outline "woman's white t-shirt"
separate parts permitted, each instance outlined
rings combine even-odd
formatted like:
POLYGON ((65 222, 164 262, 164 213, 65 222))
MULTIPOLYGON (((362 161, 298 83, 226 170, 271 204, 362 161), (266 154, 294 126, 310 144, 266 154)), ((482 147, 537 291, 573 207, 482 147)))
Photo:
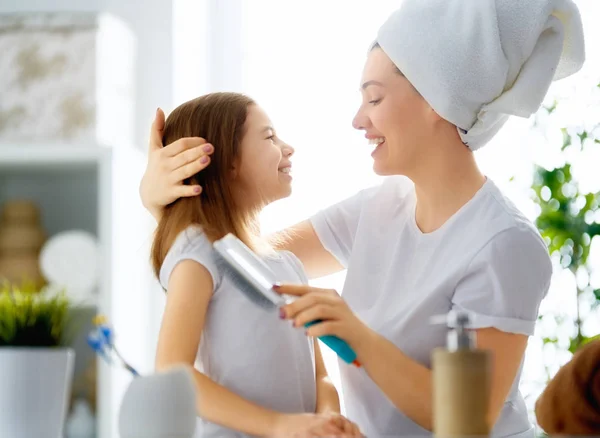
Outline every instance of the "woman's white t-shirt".
MULTIPOLYGON (((367 325, 392 342, 409 357, 430 368, 430 356, 433 349, 445 345, 447 329, 442 325, 431 325, 430 317, 447 313, 452 309, 463 309, 474 315, 473 328, 493 327, 505 332, 533 335, 540 303, 548 291, 552 269, 547 247, 536 229, 499 190, 489 179, 472 199, 435 232, 423 234, 415 222, 416 197, 413 183, 403 177, 390 177, 380 186, 365 190, 350 198, 320 212, 310 220, 321 242, 348 270, 342 295, 352 309, 367 325)), ((340 362, 343 395, 348 417, 358 423, 366 436, 393 436, 430 434, 397 409, 374 383, 365 372, 340 362)), ((518 389, 521 367, 493 432, 493 436, 534 437, 534 431, 529 421, 524 400, 518 389)))
MULTIPOLYGON (((289 321, 280 320, 278 309, 267 310, 253 303, 223 272, 221 266, 215 259, 211 243, 198 227, 190 227, 180 234, 166 256, 160 271, 160 282, 166 290, 169 278, 176 265, 183 260, 193 260, 204 266, 211 274, 214 287, 208 308, 196 362, 196 367, 214 381, 246 399, 266 408, 281 412, 291 413, 316 412, 316 388, 313 338, 306 337, 303 330, 293 328, 289 321)), ((281 282, 296 283, 308 283, 301 262, 290 252, 280 251, 273 255, 263 257, 263 261, 270 267, 281 282)), ((245 435, 198 418, 196 438, 239 438, 245 435)))

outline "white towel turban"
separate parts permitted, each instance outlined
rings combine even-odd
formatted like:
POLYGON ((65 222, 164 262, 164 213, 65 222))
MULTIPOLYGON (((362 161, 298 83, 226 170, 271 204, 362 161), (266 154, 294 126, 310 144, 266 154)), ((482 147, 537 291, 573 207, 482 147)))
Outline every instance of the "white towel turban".
POLYGON ((585 59, 584 40, 580 14, 572 0, 404 0, 400 9, 393 13, 379 30, 377 41, 382 49, 435 111, 442 117, 456 126, 464 143, 474 151, 487 143, 498 131, 510 115, 529 117, 539 108, 552 81, 567 77, 580 69, 585 59))

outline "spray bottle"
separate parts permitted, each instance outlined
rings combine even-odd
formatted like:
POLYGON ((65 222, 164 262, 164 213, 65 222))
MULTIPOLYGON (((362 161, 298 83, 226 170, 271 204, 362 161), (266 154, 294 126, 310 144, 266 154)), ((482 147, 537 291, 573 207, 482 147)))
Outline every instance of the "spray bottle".
POLYGON ((467 329, 470 324, 470 318, 468 314, 463 312, 456 312, 442 317, 445 324, 451 327, 448 332, 446 348, 437 348, 432 352, 434 434, 437 438, 444 437, 487 436, 490 432, 490 426, 488 416, 491 380, 491 360, 490 353, 476 348, 476 333, 467 329))

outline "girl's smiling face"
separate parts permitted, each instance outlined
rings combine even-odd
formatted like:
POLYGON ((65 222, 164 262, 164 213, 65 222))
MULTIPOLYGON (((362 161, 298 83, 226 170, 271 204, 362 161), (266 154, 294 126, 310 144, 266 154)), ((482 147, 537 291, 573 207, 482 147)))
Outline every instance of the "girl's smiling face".
POLYGON ((257 105, 253 105, 248 108, 248 113, 244 127, 245 131, 240 147, 240 153, 234 170, 236 185, 240 187, 238 201, 247 206, 253 206, 265 205, 276 200, 284 198, 291 194, 291 158, 295 150, 279 138, 269 118, 263 109, 257 105))

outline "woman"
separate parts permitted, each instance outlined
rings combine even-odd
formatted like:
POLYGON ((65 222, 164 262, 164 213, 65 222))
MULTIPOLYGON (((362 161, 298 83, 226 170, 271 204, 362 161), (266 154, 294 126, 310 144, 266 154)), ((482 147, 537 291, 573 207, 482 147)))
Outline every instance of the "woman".
MULTIPOLYGON (((352 124, 376 145, 373 168, 378 174, 389 176, 379 188, 367 189, 291 228, 281 246, 299 256, 311 279, 348 268, 342 299, 337 293, 303 286, 283 286, 280 291, 302 297, 282 310, 282 316, 299 325, 312 319, 324 320, 307 331, 310 336, 333 334, 345 339, 356 351, 365 371, 340 366, 347 415, 368 436, 427 435, 432 426, 431 349, 445 344, 445 328, 428 324, 431 316, 462 309, 471 313, 479 347, 491 350, 494 359, 489 416, 494 436, 534 437, 518 385, 528 336, 533 334, 538 308, 549 287, 552 268, 546 248, 536 229, 478 168, 472 152, 490 141, 510 115, 529 116, 538 109, 552 80, 569 76, 580 69, 584 57, 583 38, 578 8, 569 0, 524 2, 520 0, 408 0, 382 25, 365 65, 361 86, 363 101, 352 124)), ((198 187, 181 185, 181 180, 206 165, 200 139, 189 139, 160 149, 161 116, 155 120, 148 167, 140 188, 145 206, 158 218, 163 207, 178 197, 191 196, 198 187)))
POLYGON ((192 367, 197 363, 200 369, 192 369, 198 395, 197 408, 200 419, 196 437, 291 436, 359 436, 359 430, 341 415, 337 392, 327 376, 318 343, 279 319, 277 314, 252 305, 236 284, 230 281, 214 258, 212 243, 229 233, 234 234, 261 255, 262 259, 281 279, 302 284, 308 281, 298 260, 290 252, 276 251, 258 235, 257 216, 265 205, 290 195, 292 179, 289 173, 294 150, 279 137, 266 113, 249 97, 236 93, 212 93, 183 103, 170 114, 165 125, 163 141, 169 143, 191 135, 200 135, 218 144, 211 168, 191 178, 207 187, 200 197, 178 199, 163 211, 154 240, 151 257, 156 276, 167 293, 167 300, 161 326, 156 356, 156 368, 165 369, 181 363, 192 367))

